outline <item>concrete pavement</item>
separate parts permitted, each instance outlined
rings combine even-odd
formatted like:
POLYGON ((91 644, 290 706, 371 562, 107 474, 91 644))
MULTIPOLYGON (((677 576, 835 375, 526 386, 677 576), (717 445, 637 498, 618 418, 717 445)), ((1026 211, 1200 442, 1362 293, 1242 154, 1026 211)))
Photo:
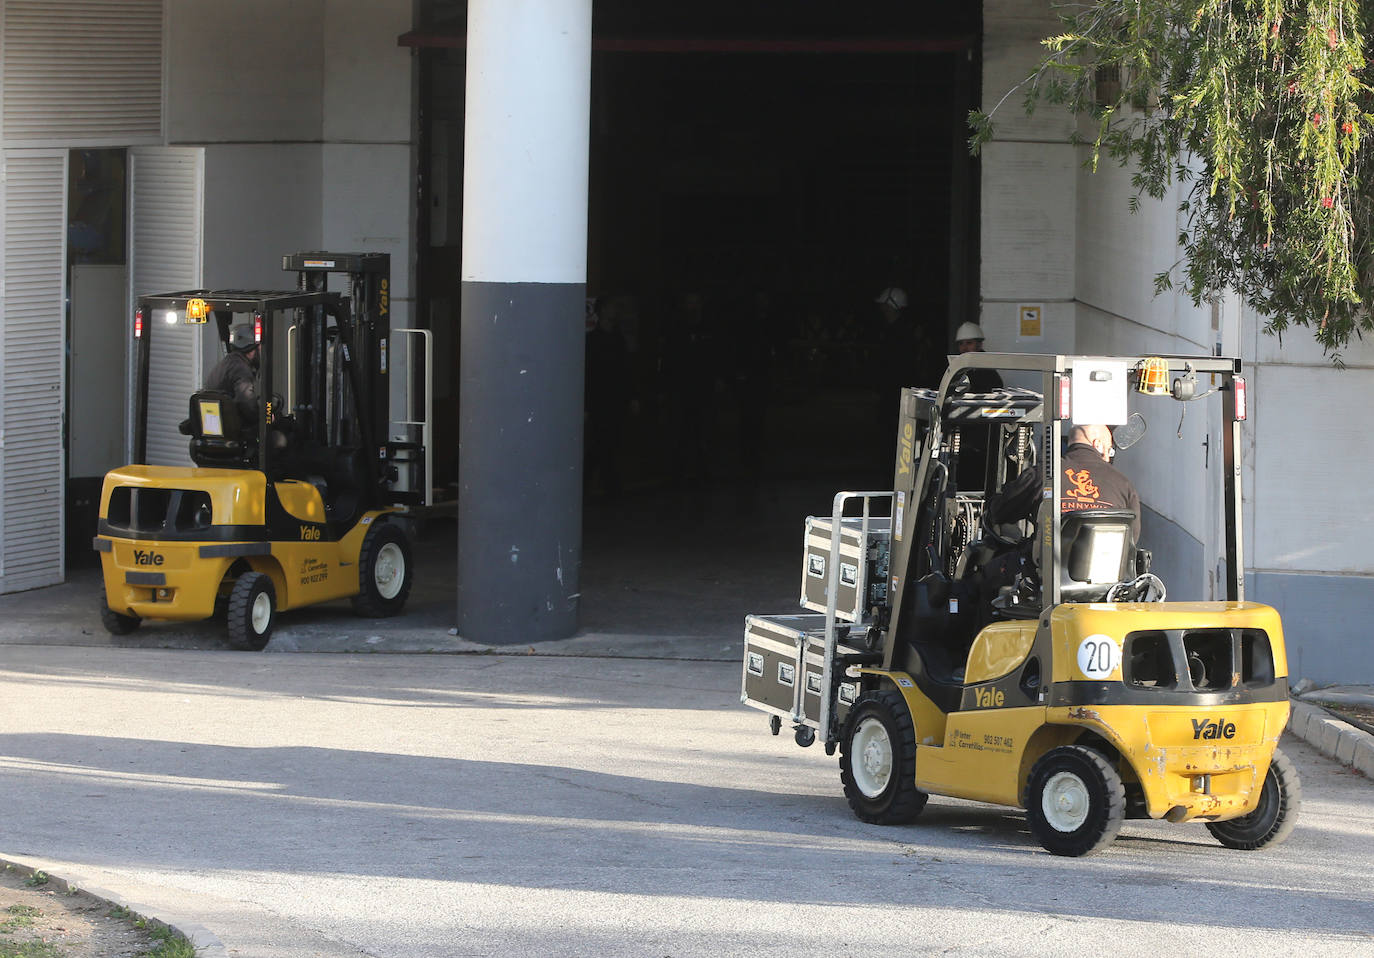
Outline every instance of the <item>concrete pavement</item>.
POLYGON ((883 828, 859 823, 844 804, 834 758, 767 734, 764 717, 738 706, 734 663, 526 655, 255 655, 201 650, 9 646, 0 669, 0 794, 6 795, 2 853, 119 893, 156 916, 200 924, 219 941, 206 955, 422 958, 469 955, 751 955, 905 955, 951 949, 977 955, 1058 955, 1110 946, 1119 956, 1157 955, 1165 915, 1171 951, 1210 955, 1220 941, 1247 954, 1374 955, 1374 817, 1366 780, 1295 741, 1285 743, 1303 776, 1305 802, 1297 831, 1279 848, 1251 854, 1224 850, 1200 826, 1129 821, 1114 847, 1092 859, 1056 859, 1034 843, 1019 812, 936 797, 913 827, 883 828))
MULTIPOLYGON (((119 897, 194 934, 206 955, 723 954, 897 954, 955 945, 973 954, 1057 954, 1111 940, 1122 954, 1154 954, 1138 927, 1168 913, 1205 941, 1218 935, 1258 953, 1374 954, 1370 925, 1374 832, 1367 781, 1293 742, 1308 800, 1297 834, 1283 848, 1247 856, 1219 849, 1199 827, 1133 822, 1110 853, 1077 866, 1039 853, 1018 813, 937 798, 914 829, 879 829, 856 822, 842 801, 834 760, 765 733, 763 717, 737 705, 743 614, 796 608, 802 515, 827 512, 832 489, 797 485, 761 502, 725 490, 697 503, 648 498, 621 503, 616 522, 589 523, 583 578, 584 632, 565 642, 490 648, 453 636, 452 524, 432 526, 418 546, 417 583, 406 617, 359 621, 344 602, 282 615, 266 654, 223 652, 222 624, 152 625, 115 639, 98 624, 98 574, 79 569, 64 586, 0 598, 0 794, 7 795, 0 854, 119 897)), ((1292 730, 1353 765, 1367 745, 1298 702, 1292 730)))

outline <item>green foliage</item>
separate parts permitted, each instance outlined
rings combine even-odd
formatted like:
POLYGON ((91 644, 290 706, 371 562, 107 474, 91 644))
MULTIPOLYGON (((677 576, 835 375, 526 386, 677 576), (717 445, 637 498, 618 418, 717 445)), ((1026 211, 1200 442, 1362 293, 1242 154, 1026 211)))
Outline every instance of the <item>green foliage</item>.
POLYGON ((54 946, 45 942, 37 942, 13 943, 0 943, 0 958, 62 958, 63 953, 54 946))
POLYGON ((151 951, 147 952, 145 958, 195 958, 196 952, 194 947, 183 937, 176 933, 166 926, 160 925, 151 929, 150 933, 153 938, 159 942, 151 951))
MULTIPOLYGON (((1366 75, 1366 22, 1374 0, 1088 0, 1062 10, 1063 33, 1043 40, 1048 54, 1023 85, 1028 113, 1042 103, 1057 104, 1092 120, 1090 163, 1094 169, 1103 156, 1133 169, 1133 211, 1141 194, 1161 199, 1172 182, 1187 184, 1180 239, 1185 255, 1177 268, 1156 278, 1158 291, 1180 284, 1198 304, 1231 287, 1268 320, 1267 331, 1280 334, 1291 325, 1313 328, 1316 339, 1339 361, 1338 349, 1374 325, 1367 303, 1374 297, 1374 188, 1363 169, 1374 100, 1366 75)), ((975 154, 994 134, 993 112, 970 114, 971 146, 975 154)))
POLYGON ((34 907, 20 904, 15 904, 5 908, 5 914, 9 916, 0 920, 0 933, 5 933, 17 928, 31 926, 35 917, 41 914, 40 910, 34 907))

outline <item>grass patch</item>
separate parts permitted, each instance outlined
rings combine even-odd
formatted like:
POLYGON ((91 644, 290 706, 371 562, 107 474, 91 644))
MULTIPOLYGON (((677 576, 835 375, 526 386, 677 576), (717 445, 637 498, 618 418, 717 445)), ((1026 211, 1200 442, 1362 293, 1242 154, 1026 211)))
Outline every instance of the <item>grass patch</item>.
POLYGON ((10 944, 0 943, 0 958, 63 958, 63 953, 51 945, 41 942, 31 942, 20 944, 10 944))
POLYGON ((23 883, 26 887, 39 887, 45 885, 49 882, 50 877, 44 872, 40 870, 32 873, 23 883))
POLYGON ((6 917, 0 920, 0 932, 8 932, 14 929, 31 926, 34 922, 34 918, 40 915, 41 911, 35 907, 19 904, 8 906, 5 912, 6 917))
POLYGON ((196 952, 194 946, 187 940, 165 926, 156 926, 150 930, 150 935, 160 943, 146 954, 145 958, 195 958, 196 952))

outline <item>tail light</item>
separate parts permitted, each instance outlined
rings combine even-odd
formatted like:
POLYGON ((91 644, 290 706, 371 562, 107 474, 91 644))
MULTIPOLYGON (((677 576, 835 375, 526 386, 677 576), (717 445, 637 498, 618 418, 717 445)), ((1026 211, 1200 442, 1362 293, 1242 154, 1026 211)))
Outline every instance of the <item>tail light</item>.
POLYGON ((1067 420, 1071 418, 1072 412, 1072 401, 1071 378, 1068 374, 1059 375, 1059 389, 1057 419, 1062 420, 1067 420))
POLYGON ((1239 421, 1247 419, 1247 407, 1246 384, 1244 377, 1236 376, 1233 379, 1234 413, 1234 419, 1239 421))
POLYGON ((254 324, 254 341, 261 344, 262 338, 263 317, 261 313, 255 313, 253 318, 254 324))
POLYGON ((141 338, 143 330, 144 314, 143 310, 140 306, 135 312, 133 332, 136 339, 141 338))

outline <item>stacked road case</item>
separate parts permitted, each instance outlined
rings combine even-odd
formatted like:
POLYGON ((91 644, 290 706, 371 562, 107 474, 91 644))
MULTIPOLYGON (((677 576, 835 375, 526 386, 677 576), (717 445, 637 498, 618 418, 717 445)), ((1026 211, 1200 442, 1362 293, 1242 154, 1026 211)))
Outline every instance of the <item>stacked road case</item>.
POLYGON ((844 721, 858 690, 857 680, 848 673, 851 667, 880 661, 880 654, 870 650, 867 638, 874 610, 885 603, 891 540, 889 517, 870 515, 874 499, 891 499, 892 492, 840 492, 835 498, 832 516, 805 519, 800 603, 805 613, 747 616, 741 702, 769 713, 775 735, 785 720, 793 724, 799 743, 810 744, 817 733, 844 721), (845 510, 851 499, 862 504, 862 516, 845 516, 845 510))

